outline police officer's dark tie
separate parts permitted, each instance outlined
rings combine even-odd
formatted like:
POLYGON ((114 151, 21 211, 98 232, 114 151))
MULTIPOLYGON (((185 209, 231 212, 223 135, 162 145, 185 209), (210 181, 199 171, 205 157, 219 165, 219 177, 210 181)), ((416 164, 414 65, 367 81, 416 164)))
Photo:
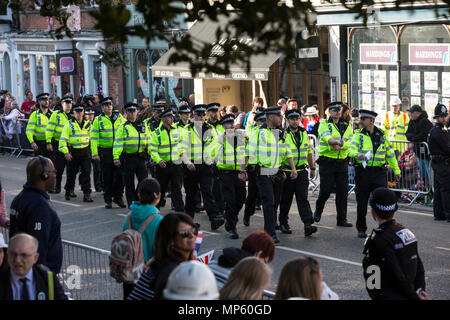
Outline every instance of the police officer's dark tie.
POLYGON ((28 289, 27 283, 28 279, 26 278, 21 278, 20 281, 22 282, 21 299, 22 300, 30 300, 28 289))

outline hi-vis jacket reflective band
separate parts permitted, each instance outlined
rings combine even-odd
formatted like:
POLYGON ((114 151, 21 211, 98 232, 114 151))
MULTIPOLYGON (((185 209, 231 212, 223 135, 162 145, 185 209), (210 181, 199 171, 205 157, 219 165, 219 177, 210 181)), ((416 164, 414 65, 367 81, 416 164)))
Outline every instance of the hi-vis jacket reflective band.
MULTIPOLYGON (((395 157, 395 152, 388 138, 384 133, 379 147, 375 151, 372 142, 371 136, 362 129, 356 131, 353 137, 349 151, 349 156, 356 159, 356 163, 360 164, 364 161, 357 159, 358 154, 362 153, 365 154, 369 151, 372 151, 372 156, 371 160, 367 161, 367 166, 374 166, 372 167, 383 166, 387 162, 393 170, 395 174, 401 174, 397 161, 395 157)), ((379 130, 383 132, 381 129, 375 128, 375 130, 379 130)))
POLYGON ((235 136, 236 131, 232 129, 227 132, 223 143, 220 143, 218 138, 213 142, 211 156, 215 159, 217 168, 221 170, 228 170, 239 171, 244 168, 245 163, 246 145, 246 140, 243 135, 235 136))
POLYGON ((47 143, 51 143, 53 138, 54 140, 59 141, 61 135, 64 127, 65 125, 69 120, 67 114, 63 111, 55 111, 57 112, 53 112, 49 120, 47 125, 45 134, 46 140, 47 143))
POLYGON ((30 116, 29 121, 26 128, 26 135, 31 145, 35 141, 46 141, 46 129, 50 116, 51 112, 47 113, 47 115, 42 113, 40 109, 33 112, 30 116))
POLYGON ((250 137, 246 151, 246 154, 249 158, 248 164, 253 165, 258 165, 263 167, 276 169, 280 167, 282 162, 287 159, 292 157, 289 145, 282 136, 282 131, 277 129, 270 130, 265 123, 257 129, 259 130, 250 137))
POLYGON ((344 122, 347 126, 345 131, 342 136, 338 128, 331 118, 328 120, 322 120, 319 125, 318 131, 319 139, 319 147, 318 145, 319 156, 324 156, 329 158, 338 159, 343 159, 347 158, 348 154, 348 150, 350 145, 353 134, 352 126, 348 123, 344 122), (329 144, 329 140, 333 138, 338 139, 342 139, 345 145, 339 150, 334 150, 329 144))
POLYGON ((148 152, 155 163, 159 163, 162 159, 166 162, 172 161, 173 162, 177 162, 180 158, 181 153, 184 151, 181 144, 182 138, 180 130, 174 123, 169 131, 161 124, 156 130, 151 133, 151 138, 148 150, 148 152))
POLYGON ((225 129, 224 129, 223 125, 217 122, 215 125, 213 124, 208 120, 207 120, 204 122, 208 124, 215 129, 216 133, 217 136, 221 135, 225 133, 225 129))
POLYGON ((390 133, 387 133, 391 140, 406 140, 406 133, 408 126, 410 120, 408 115, 404 112, 400 111, 400 115, 396 115, 391 111, 386 113, 385 119, 383 123, 385 131, 390 133))
MULTIPOLYGON (((289 129, 286 130, 286 141, 289 145, 294 163, 295 167, 298 168, 303 165, 307 165, 307 155, 312 153, 312 149, 309 143, 309 137, 307 131, 299 127, 299 132, 300 140, 296 141, 295 134, 289 129)), ((290 167, 287 161, 283 161, 283 165, 288 167, 287 171, 291 171, 290 167)))
POLYGON ((76 119, 70 119, 65 125, 62 132, 59 142, 59 151, 66 155, 69 151, 69 147, 76 149, 81 149, 85 148, 89 146, 90 134, 91 125, 89 120, 83 120, 80 128, 80 126, 76 119))
POLYGON ((114 160, 118 160, 123 151, 128 154, 134 154, 143 152, 147 151, 150 140, 150 134, 148 128, 142 123, 135 123, 136 127, 131 123, 127 121, 121 126, 119 128, 116 135, 113 146, 113 154, 114 160), (137 127, 139 128, 139 133, 136 128, 137 127))
POLYGON ((122 124, 126 122, 123 116, 119 113, 114 113, 111 118, 103 114, 98 116, 94 119, 91 131, 91 146, 92 156, 94 157, 98 155, 98 147, 105 148, 112 148, 114 143, 115 136, 119 128, 122 124))
POLYGON ((183 151, 190 161, 197 164, 202 163, 206 159, 211 159, 211 144, 217 137, 216 132, 212 126, 206 123, 200 128, 200 132, 199 133, 195 125, 197 123, 191 123, 186 126, 182 131, 182 136, 181 147, 185 150, 183 151))

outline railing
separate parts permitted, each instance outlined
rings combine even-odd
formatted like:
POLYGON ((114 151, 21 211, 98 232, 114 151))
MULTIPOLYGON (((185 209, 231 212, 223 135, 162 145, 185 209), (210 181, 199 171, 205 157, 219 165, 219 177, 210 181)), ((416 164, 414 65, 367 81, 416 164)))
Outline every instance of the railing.
POLYGON ((6 121, 0 118, 0 129, 2 132, 2 137, 3 141, 0 145, 0 148, 5 149, 11 150, 11 156, 16 156, 17 159, 24 151, 32 152, 34 151, 31 147, 29 142, 26 136, 26 127, 28 123, 28 119, 17 119, 14 129, 13 128, 14 133, 10 136, 5 132, 6 126, 6 121))

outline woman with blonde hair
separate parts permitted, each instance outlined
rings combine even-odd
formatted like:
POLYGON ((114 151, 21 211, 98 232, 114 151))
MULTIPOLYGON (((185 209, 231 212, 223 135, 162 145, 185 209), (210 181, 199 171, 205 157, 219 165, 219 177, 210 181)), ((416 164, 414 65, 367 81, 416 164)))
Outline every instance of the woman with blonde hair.
POLYGON ((318 261, 309 257, 301 257, 290 261, 284 266, 280 274, 278 285, 275 296, 275 300, 283 300, 295 298, 314 300, 321 300, 322 292, 322 272, 318 261))
POLYGON ((233 269, 224 285, 220 291, 220 300, 261 300, 264 289, 269 285, 271 279, 272 271, 268 265, 256 257, 248 257, 241 260, 233 269))

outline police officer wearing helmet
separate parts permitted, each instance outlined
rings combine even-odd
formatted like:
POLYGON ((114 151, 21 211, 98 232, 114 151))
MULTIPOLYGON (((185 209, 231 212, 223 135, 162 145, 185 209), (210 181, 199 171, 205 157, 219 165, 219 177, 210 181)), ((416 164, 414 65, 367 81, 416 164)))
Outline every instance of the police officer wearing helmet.
POLYGON ((80 183, 84 195, 83 202, 94 202, 90 196, 91 192, 90 174, 91 170, 91 159, 89 146, 91 125, 90 121, 84 119, 84 106, 80 104, 73 106, 74 115, 73 119, 69 120, 65 125, 62 132, 59 143, 59 151, 63 153, 68 163, 67 168, 67 178, 65 188, 65 199, 69 201, 71 197, 76 197, 74 191, 76 176, 79 170, 81 170, 80 177, 80 183))
POLYGON ((355 172, 355 189, 357 205, 357 218, 356 225, 359 238, 365 238, 367 227, 366 223, 367 207, 368 202, 371 192, 379 187, 387 187, 386 161, 393 170, 396 179, 400 181, 401 173, 395 156, 395 152, 385 132, 374 125, 377 114, 373 111, 360 109, 360 123, 363 128, 355 132, 350 147, 349 156, 356 159, 355 172))
POLYGON ((42 155, 46 157, 51 157, 51 152, 47 150, 46 137, 46 128, 52 113, 49 109, 49 93, 42 93, 36 96, 38 109, 31 114, 26 128, 26 135, 33 149, 37 155, 42 155))
POLYGON ((138 105, 135 103, 128 103, 124 106, 127 116, 127 121, 118 129, 113 146, 113 153, 114 165, 121 168, 125 188, 128 207, 134 202, 138 200, 135 184, 135 174, 139 183, 143 180, 148 177, 146 162, 149 158, 147 151, 150 139, 150 134, 148 128, 141 122, 137 122, 137 113, 138 105))
POLYGON ((95 118, 92 126, 91 135, 91 149, 93 160, 101 164, 103 172, 105 208, 109 209, 112 208, 112 202, 116 203, 120 208, 125 208, 126 206, 123 201, 123 192, 124 188, 123 181, 120 169, 114 165, 113 154, 113 146, 115 137, 121 125, 126 122, 123 116, 118 111, 113 111, 112 97, 105 97, 100 102, 102 109, 102 114, 95 118))
POLYGON ((316 161, 319 165, 320 181, 320 189, 319 196, 316 202, 316 207, 314 215, 315 222, 319 222, 324 209, 325 204, 331 193, 335 184, 336 188, 336 198, 337 226, 346 227, 350 227, 353 225, 347 222, 348 172, 348 160, 347 160, 349 148, 353 134, 352 126, 342 118, 342 102, 334 102, 327 105, 330 112, 330 118, 321 121, 318 128, 319 142, 318 152, 320 158, 316 161))
POLYGON ((430 131, 428 137, 428 143, 432 161, 431 165, 434 172, 434 197, 433 202, 434 220, 446 220, 450 223, 450 135, 447 130, 448 122, 449 121, 447 109, 443 104, 439 104, 435 107, 434 116, 436 120, 435 126, 430 131))
POLYGON ((374 229, 366 241, 363 253, 365 256, 363 262, 364 278, 366 279, 366 288, 370 296, 374 300, 422 300, 426 299, 425 286, 425 274, 423 265, 418 253, 418 245, 417 240, 412 231, 397 223, 393 217, 398 208, 396 194, 389 189, 382 187, 374 190, 370 201, 370 205, 372 209, 371 214, 373 218, 378 224, 378 228, 374 229))

